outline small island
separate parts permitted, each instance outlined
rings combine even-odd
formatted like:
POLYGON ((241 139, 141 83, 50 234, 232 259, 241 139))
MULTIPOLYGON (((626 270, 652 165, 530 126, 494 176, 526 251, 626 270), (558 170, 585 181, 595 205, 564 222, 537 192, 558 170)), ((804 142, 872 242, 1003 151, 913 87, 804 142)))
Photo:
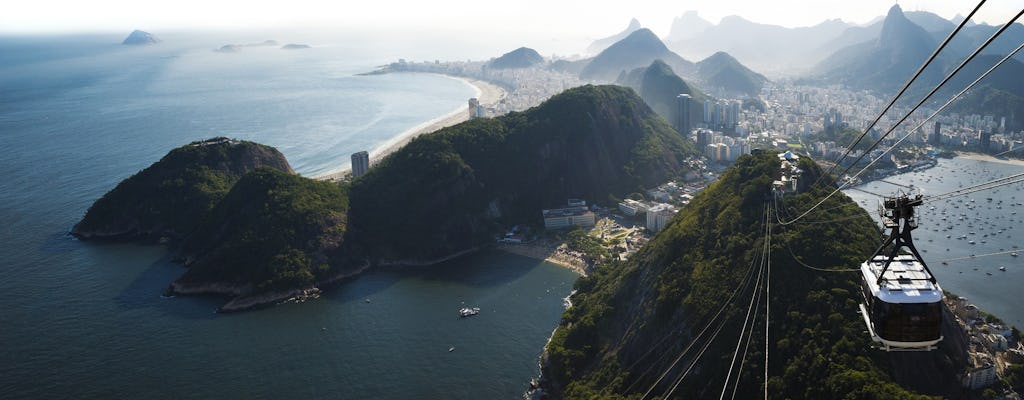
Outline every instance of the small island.
POLYGON ((311 48, 311 46, 306 44, 300 44, 290 43, 281 47, 281 49, 290 50, 294 50, 307 49, 311 48))
POLYGON ((134 30, 123 40, 122 45, 150 45, 155 44, 161 42, 161 39, 150 33, 144 31, 138 30, 134 30))
POLYGON ((189 269, 170 286, 167 294, 220 294, 232 297, 220 311, 239 311, 294 298, 303 299, 318 294, 317 284, 346 277, 351 266, 341 255, 347 216, 347 192, 340 184, 304 178, 294 173, 283 155, 274 148, 256 143, 220 137, 191 143, 173 150, 159 161, 119 184, 90 207, 85 216, 69 233, 82 240, 159 242, 172 246, 176 253, 175 259, 189 269))
POLYGON ((241 51, 241 46, 232 44, 228 44, 214 50, 215 52, 224 53, 237 53, 241 51))

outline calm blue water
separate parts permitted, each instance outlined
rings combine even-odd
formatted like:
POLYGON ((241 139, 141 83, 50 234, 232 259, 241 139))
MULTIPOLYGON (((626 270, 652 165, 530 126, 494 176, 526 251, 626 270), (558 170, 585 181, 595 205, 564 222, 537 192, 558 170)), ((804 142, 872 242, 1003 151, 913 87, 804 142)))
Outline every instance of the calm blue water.
POLYGON ((161 291, 183 271, 162 247, 77 242, 64 235, 91 203, 125 177, 151 164, 173 147, 221 134, 278 146, 298 172, 309 176, 346 165, 350 152, 372 148, 397 133, 463 105, 473 90, 459 81, 432 75, 351 76, 372 67, 381 55, 354 52, 342 44, 292 52, 268 48, 247 48, 237 55, 209 52, 227 40, 199 47, 166 42, 157 48, 128 49, 114 44, 120 37, 51 38, 0 38, 0 175, 0 373, 0 398, 282 398, 517 398, 537 371, 537 357, 562 313, 562 302, 578 275, 561 267, 516 256, 486 252, 434 268, 376 270, 335 288, 319 300, 234 315, 213 314, 224 299, 199 297, 160 298, 161 291), (483 309, 477 317, 460 320, 455 313, 463 303, 483 309))
MULTIPOLYGON (((956 197, 948 200, 928 203, 917 209, 920 216, 919 228, 913 231, 914 242, 943 288, 965 297, 985 311, 995 314, 1007 322, 1018 327, 1024 327, 1024 308, 1019 307, 1024 295, 1021 289, 1024 285, 1024 205, 1015 205, 1024 202, 1024 185, 1018 184, 956 197), (1007 254, 952 261, 947 260, 1020 249, 1021 257, 1013 257, 1007 254), (999 271, 1000 266, 1006 267, 1006 271, 999 271), (965 234, 967 238, 957 239, 965 234)), ((924 171, 898 175, 884 180, 904 185, 912 185, 922 189, 925 196, 942 194, 1024 171, 1020 166, 958 158, 940 161, 936 167, 924 171)), ((857 191, 846 191, 849 195, 877 219, 877 197, 857 191)), ((901 188, 884 182, 876 181, 859 187, 876 194, 889 195, 901 188)))

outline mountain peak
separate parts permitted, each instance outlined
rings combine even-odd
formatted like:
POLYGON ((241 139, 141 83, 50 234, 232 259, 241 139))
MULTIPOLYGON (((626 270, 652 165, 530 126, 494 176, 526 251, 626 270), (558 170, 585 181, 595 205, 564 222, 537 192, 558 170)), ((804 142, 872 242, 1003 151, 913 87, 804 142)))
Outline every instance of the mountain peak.
POLYGON ((714 26, 712 23, 700 17, 697 11, 693 10, 689 10, 679 17, 674 18, 671 26, 669 35, 665 39, 669 41, 679 41, 689 39, 695 37, 714 26))
POLYGON ((733 96, 737 95, 756 96, 760 91, 767 79, 763 76, 749 69, 728 53, 719 51, 696 64, 698 74, 705 87, 718 89, 722 95, 733 96))
POLYGON ((636 43, 641 42, 661 43, 661 41, 650 29, 646 28, 640 28, 627 36, 623 41, 636 43))
POLYGON ((153 44, 161 42, 161 40, 151 33, 139 30, 133 30, 130 34, 121 44, 128 45, 146 45, 153 44))
POLYGON ((626 29, 614 35, 596 40, 587 48, 587 52, 591 54, 595 54, 599 53, 613 44, 621 40, 636 31, 642 28, 639 21, 635 18, 632 18, 626 29))
POLYGON ((489 63, 490 67, 498 69, 509 69, 526 68, 544 62, 543 58, 536 50, 525 47, 521 47, 493 60, 489 63))
POLYGON ((898 44, 912 42, 915 46, 919 45, 927 49, 931 42, 930 37, 925 30, 910 20, 902 11, 898 4, 892 7, 884 20, 881 33, 879 37, 879 43, 884 47, 902 47, 898 44))
POLYGON ((722 61, 739 62, 729 54, 723 51, 719 51, 706 58, 704 61, 722 61))
POLYGON ((584 79, 610 82, 615 80, 624 71, 630 71, 639 67, 647 67, 654 59, 662 59, 678 73, 685 74, 692 70, 693 64, 669 50, 661 40, 650 29, 642 28, 637 30, 603 50, 585 66, 579 75, 584 79))
POLYGON ((903 14, 902 10, 898 3, 892 6, 888 11, 886 19, 893 17, 897 15, 902 16, 903 14))

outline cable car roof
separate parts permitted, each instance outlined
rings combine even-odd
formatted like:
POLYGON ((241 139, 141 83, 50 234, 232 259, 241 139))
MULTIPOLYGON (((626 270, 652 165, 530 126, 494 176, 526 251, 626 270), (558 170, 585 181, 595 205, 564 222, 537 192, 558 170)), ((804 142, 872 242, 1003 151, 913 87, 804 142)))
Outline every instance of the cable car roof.
POLYGON ((861 271, 865 281, 874 296, 880 300, 889 303, 934 303, 942 300, 942 289, 937 283, 930 282, 932 277, 922 264, 911 255, 898 255, 891 264, 883 277, 881 285, 877 284, 878 277, 884 266, 887 256, 877 256, 861 265, 861 271))

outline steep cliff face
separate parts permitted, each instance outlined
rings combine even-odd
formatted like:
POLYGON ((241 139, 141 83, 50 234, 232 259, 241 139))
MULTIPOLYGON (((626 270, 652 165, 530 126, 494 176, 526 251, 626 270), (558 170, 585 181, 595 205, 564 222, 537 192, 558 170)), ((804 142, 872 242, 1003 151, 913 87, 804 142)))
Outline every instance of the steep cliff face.
MULTIPOLYGON (((814 399, 853 398, 921 398, 911 390, 957 398, 956 393, 944 385, 921 387, 920 382, 931 378, 954 382, 958 364, 944 351, 915 355, 890 355, 872 349, 856 307, 860 300, 858 273, 817 271, 805 266, 840 270, 857 266, 878 245, 879 231, 864 211, 841 193, 820 206, 829 212, 812 213, 806 221, 843 221, 834 223, 774 225, 769 240, 765 234, 765 223, 808 208, 828 193, 819 189, 798 195, 788 194, 777 207, 767 195, 778 168, 776 155, 745 156, 677 215, 668 227, 626 262, 604 266, 577 283, 578 291, 546 350, 542 371, 545 388, 556 398, 623 398, 648 392, 662 397, 681 379, 673 393, 682 398, 716 397, 723 388, 748 305, 752 303, 756 276, 770 281, 770 326, 768 334, 769 357, 767 387, 772 398, 814 399), (771 277, 757 267, 762 254, 769 254, 771 277), (707 342, 719 325, 721 334, 707 342), (705 353, 695 356, 707 344, 705 353)), ((756 321, 737 387, 737 398, 761 398, 764 390, 765 337, 763 313, 756 321)), ((801 163, 805 179, 813 181, 820 172, 813 163, 801 163)))
POLYGON ((434 260, 487 243, 499 229, 518 223, 540 223, 540 209, 563 205, 568 197, 604 201, 611 196, 623 196, 685 173, 685 158, 694 152, 693 147, 658 117, 630 89, 613 86, 586 86, 567 91, 530 110, 497 118, 473 120, 414 140, 401 150, 386 158, 367 175, 352 183, 349 231, 355 244, 371 258, 379 262, 434 260))
POLYGON ((241 176, 261 166, 266 166, 291 173, 292 170, 284 156, 274 148, 256 143, 223 138, 215 138, 210 140, 194 142, 173 150, 157 162, 120 183, 91 206, 82 220, 72 228, 71 234, 82 239, 135 240, 180 239, 193 231, 203 215, 211 210, 241 176))

